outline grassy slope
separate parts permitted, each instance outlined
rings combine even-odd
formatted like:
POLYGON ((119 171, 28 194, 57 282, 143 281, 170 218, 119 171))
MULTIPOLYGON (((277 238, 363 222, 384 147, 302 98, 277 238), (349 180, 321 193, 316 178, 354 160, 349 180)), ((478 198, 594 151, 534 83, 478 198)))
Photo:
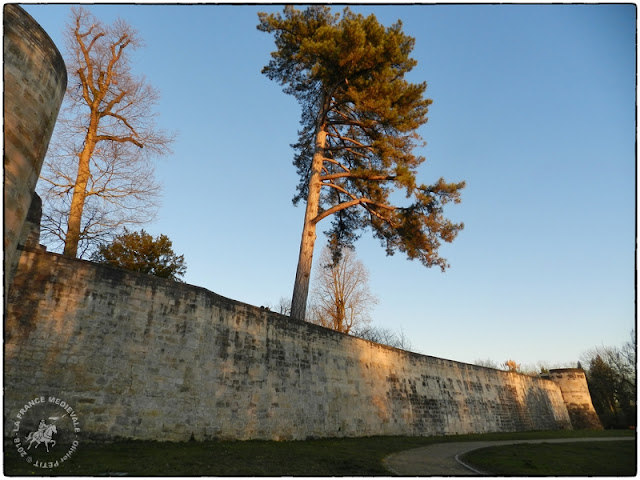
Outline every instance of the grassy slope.
MULTIPOLYGON (((581 437, 590 436, 604 436, 633 435, 633 432, 608 431, 556 431, 544 432, 505 433, 438 437, 375 437, 282 442, 260 441, 229 442, 225 441, 189 442, 185 443, 133 441, 104 444, 81 443, 70 460, 51 470, 35 468, 18 455, 12 445, 6 446, 4 456, 4 472, 8 475, 96 475, 112 473, 125 473, 131 476, 325 476, 353 476, 390 475, 382 466, 381 460, 390 453, 435 443, 459 441, 581 437)), ((63 445, 58 445, 51 455, 55 458, 67 451, 63 445)), ((37 458, 42 459, 44 454, 38 450, 37 458)))
POLYGON ((591 476, 635 476, 637 467, 636 448, 635 442, 622 441, 620 442, 597 442, 552 444, 548 443, 528 445, 524 444, 487 448, 471 452, 464 457, 464 461, 482 471, 497 475, 558 476, 570 475, 591 476))

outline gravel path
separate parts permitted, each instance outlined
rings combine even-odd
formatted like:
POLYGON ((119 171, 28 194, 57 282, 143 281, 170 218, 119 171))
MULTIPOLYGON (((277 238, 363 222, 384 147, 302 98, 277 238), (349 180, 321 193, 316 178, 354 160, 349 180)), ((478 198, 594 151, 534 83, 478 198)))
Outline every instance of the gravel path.
POLYGON ((635 437, 605 437, 603 438, 577 438, 555 439, 525 440, 491 441, 442 443, 391 454, 383 460, 383 464, 391 473, 401 476, 428 476, 432 475, 443 476, 455 476, 486 475, 486 473, 475 470, 471 467, 465 465, 459 460, 459 456, 469 451, 499 445, 506 445, 526 443, 568 443, 588 441, 606 441, 635 440, 635 437))

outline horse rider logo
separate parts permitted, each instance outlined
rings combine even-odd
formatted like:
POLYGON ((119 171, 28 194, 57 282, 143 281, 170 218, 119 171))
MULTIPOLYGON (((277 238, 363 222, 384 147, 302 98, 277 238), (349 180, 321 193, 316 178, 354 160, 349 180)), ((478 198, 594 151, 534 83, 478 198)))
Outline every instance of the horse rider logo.
POLYGON ((56 396, 50 396, 40 395, 29 400, 22 406, 12 419, 13 428, 11 432, 14 446, 18 455, 33 467, 49 470, 55 468, 75 456, 79 443, 79 435, 81 431, 80 420, 76 411, 69 403, 56 396), (68 446, 66 453, 56 448, 57 444, 68 446), (44 442, 44 449, 38 447, 44 442), (34 427, 39 420, 37 429, 34 427), (54 413, 55 409, 60 413, 54 413), (26 438, 22 435, 27 433, 26 438))
POLYGON ((25 440, 25 443, 29 442, 29 446, 27 448, 28 451, 34 442, 36 442, 35 449, 42 443, 44 443, 48 453, 49 451, 49 443, 53 448, 57 442, 52 439, 53 434, 57 434, 57 430, 55 422, 66 415, 66 414, 61 417, 49 417, 49 420, 54 420, 52 424, 47 424, 42 418, 37 431, 29 433, 25 440))

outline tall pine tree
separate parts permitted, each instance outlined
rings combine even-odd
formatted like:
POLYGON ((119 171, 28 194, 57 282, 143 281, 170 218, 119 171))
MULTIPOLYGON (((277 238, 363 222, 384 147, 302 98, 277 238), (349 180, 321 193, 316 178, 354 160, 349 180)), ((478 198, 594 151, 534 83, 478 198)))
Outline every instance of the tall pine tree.
POLYGON ((416 172, 424 158, 413 154, 414 148, 424 145, 416 130, 427 121, 427 113, 431 100, 424 98, 426 83, 412 84, 403 77, 418 63, 409 56, 414 46, 414 39, 404 34, 400 21, 387 29, 372 15, 364 17, 345 9, 342 15, 332 14, 329 7, 314 5, 302 11, 286 5, 283 14, 259 14, 258 30, 274 34, 276 47, 271 60, 263 69, 264 75, 283 84, 285 93, 295 96, 302 108, 301 127, 295 149, 294 163, 300 176, 294 203, 306 199, 306 212, 292 302, 292 317, 304 320, 317 223, 332 215, 331 227, 326 233, 336 261, 342 248, 352 246, 361 229, 369 227, 386 248, 389 255, 398 250, 406 253, 410 259, 418 259, 427 267, 438 266, 443 270, 449 266, 438 254, 439 241, 451 242, 464 226, 443 218, 443 205, 451 201, 458 203, 464 183, 447 183, 442 179, 432 185, 416 184, 416 172), (409 205, 395 207, 388 198, 395 189, 405 190, 409 205))

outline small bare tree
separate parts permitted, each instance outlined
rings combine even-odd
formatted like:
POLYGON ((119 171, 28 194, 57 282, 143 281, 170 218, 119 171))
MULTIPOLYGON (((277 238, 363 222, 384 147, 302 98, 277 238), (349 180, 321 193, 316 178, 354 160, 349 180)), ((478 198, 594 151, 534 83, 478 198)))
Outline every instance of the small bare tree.
POLYGON ((275 305, 268 303, 263 307, 271 311, 284 315, 289 316, 291 312, 291 300, 285 297, 281 297, 278 303, 275 305))
POLYGON ((352 333, 354 336, 377 343, 408 351, 413 349, 412 343, 402 329, 397 333, 390 329, 368 325, 361 328, 354 329, 352 333))
POLYGON ((514 360, 511 359, 507 360, 502 364, 501 363, 501 368, 510 372, 520 372, 521 365, 517 363, 514 360))
POLYGON ((488 368, 498 369, 499 368, 498 363, 489 358, 486 359, 476 359, 474 363, 475 365, 488 368))
POLYGON ((168 153, 173 137, 156 127, 154 108, 158 100, 158 92, 142 78, 132 75, 129 53, 143 45, 134 29, 122 20, 118 20, 112 25, 105 26, 83 8, 73 8, 71 21, 66 32, 67 64, 69 83, 65 100, 43 169, 39 191, 44 201, 43 234, 44 241, 63 243, 65 256, 75 257, 113 235, 125 225, 147 222, 155 213, 159 188, 154 180, 151 158, 168 153))
POLYGON ((361 329, 370 323, 369 311, 379 301, 370 291, 368 285, 368 272, 363 263, 356 258, 352 250, 348 248, 344 249, 340 257, 336 262, 329 247, 325 247, 322 252, 320 262, 320 267, 317 271, 315 285, 312 293, 310 322, 317 324, 348 334, 355 328, 361 329))

